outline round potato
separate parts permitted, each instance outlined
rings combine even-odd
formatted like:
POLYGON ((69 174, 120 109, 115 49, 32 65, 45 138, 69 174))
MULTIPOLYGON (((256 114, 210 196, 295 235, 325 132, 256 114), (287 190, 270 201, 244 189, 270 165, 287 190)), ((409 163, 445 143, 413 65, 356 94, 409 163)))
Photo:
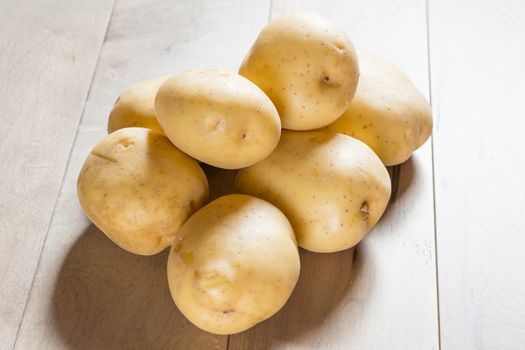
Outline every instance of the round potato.
POLYGON ((303 132, 283 131, 279 145, 269 158, 253 166, 239 171, 235 180, 235 187, 239 192, 252 195, 266 200, 280 208, 290 221, 294 229, 299 246, 314 252, 335 252, 355 246, 377 222, 383 213, 389 200, 391 189, 389 174, 380 160, 368 146, 360 141, 344 135, 326 131, 315 131, 303 132))
POLYGON ((314 13, 298 13, 277 18, 269 23, 262 31, 241 65, 239 72, 260 87, 273 101, 279 113, 284 128, 295 130, 309 130, 326 126, 338 118, 348 107, 356 90, 359 74, 358 61, 353 45, 342 29, 327 19, 314 13))
POLYGON ((423 95, 419 92, 405 74, 388 62, 370 54, 359 52, 361 74, 356 94, 349 107, 343 115, 333 123, 329 125, 327 129, 355 137, 370 146, 381 159, 386 166, 395 165, 406 161, 416 149, 420 147, 428 138, 432 130, 432 117, 430 105, 423 95))
POLYGON ((127 88, 119 97, 115 103, 109 117, 107 129, 109 134, 119 129, 129 127, 142 127, 151 129, 161 133, 164 133, 157 121, 154 111, 154 101, 158 90, 168 76, 163 76, 134 84, 127 88))
POLYGON ((227 169, 236 169, 251 165, 267 157, 277 145, 281 129, 279 116, 270 99, 254 84, 239 75, 225 71, 208 69, 206 70, 188 71, 171 77, 163 83, 158 92, 155 102, 155 110, 159 123, 171 141, 180 149, 194 158, 216 167, 227 169))
POLYGON ((104 138, 91 152, 85 161, 78 178, 77 187, 79 200, 84 210, 93 223, 120 247, 135 254, 146 255, 156 254, 172 244, 179 228, 190 215, 204 204, 208 196, 208 186, 206 178, 198 163, 174 147, 165 136, 146 128, 126 128, 118 130, 104 138))
POLYGON ((195 325, 209 332, 220 334, 231 334, 241 332, 270 317, 280 309, 288 299, 297 282, 300 270, 300 261, 293 231, 287 218, 274 206, 260 199, 249 196, 234 194, 218 198, 198 211, 185 222, 180 231, 180 237, 171 249, 168 262, 168 281, 172 297, 180 310, 195 325))

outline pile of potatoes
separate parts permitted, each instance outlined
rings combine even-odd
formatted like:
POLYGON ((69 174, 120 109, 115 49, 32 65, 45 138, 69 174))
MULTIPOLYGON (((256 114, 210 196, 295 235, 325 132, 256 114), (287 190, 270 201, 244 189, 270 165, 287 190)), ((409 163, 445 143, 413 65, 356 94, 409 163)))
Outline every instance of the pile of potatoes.
POLYGON ((78 197, 85 212, 94 224, 121 248, 135 254, 153 255, 171 246, 167 267, 168 284, 175 304, 195 326, 216 334, 230 334, 243 331, 272 316, 287 302, 298 280, 300 269, 298 246, 314 252, 330 253, 348 249, 358 244, 380 219, 389 201, 392 186, 386 167, 404 162, 431 135, 432 119, 429 104, 404 74, 387 62, 368 53, 356 52, 347 35, 329 20, 313 13, 298 13, 275 19, 263 29, 242 63, 238 74, 216 69, 192 70, 131 85, 117 100, 109 117, 108 135, 96 145, 85 161, 78 179, 78 197), (199 163, 236 171, 235 192, 209 202, 208 180, 199 163))

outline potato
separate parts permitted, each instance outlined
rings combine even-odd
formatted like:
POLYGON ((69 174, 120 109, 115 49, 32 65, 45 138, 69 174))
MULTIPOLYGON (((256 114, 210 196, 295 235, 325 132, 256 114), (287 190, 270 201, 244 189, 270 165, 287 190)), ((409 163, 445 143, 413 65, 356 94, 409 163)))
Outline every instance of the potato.
POLYGON ((338 118, 348 107, 356 90, 359 74, 357 57, 352 43, 343 31, 328 19, 313 13, 298 13, 277 18, 269 23, 262 31, 241 65, 239 72, 260 87, 271 99, 277 108, 284 128, 296 130, 309 130, 326 126, 338 118))
POLYGON ((280 208, 290 221, 294 229, 299 246, 314 252, 335 252, 355 246, 377 222, 383 213, 389 200, 391 189, 389 174, 380 160, 369 147, 360 141, 344 135, 326 131, 311 131, 305 132, 283 131, 279 145, 273 153, 262 162, 238 172, 235 181, 237 191, 264 199, 280 208))
POLYGON ((280 121, 277 111, 269 98, 255 85, 248 80, 236 74, 221 70, 203 70, 189 71, 170 77, 159 89, 155 102, 155 110, 159 122, 168 137, 178 148, 196 159, 219 168, 236 169, 251 165, 267 157, 277 145, 280 135, 280 121))
POLYGON ((111 133, 96 145, 85 161, 78 178, 77 187, 79 200, 84 210, 93 223, 120 247, 135 254, 146 255, 156 254, 172 244, 179 228, 190 215, 204 204, 208 196, 208 186, 206 178, 198 163, 174 147, 165 136, 146 128, 124 128, 111 133))
POLYGON ((432 129, 432 117, 430 105, 425 98, 416 88, 404 73, 389 63, 371 54, 359 52, 361 74, 356 94, 347 111, 333 123, 329 125, 327 129, 352 136, 364 142, 372 148, 381 159, 385 165, 395 165, 406 161, 416 149, 420 147, 430 136, 432 129))
POLYGON ((127 127, 142 127, 151 129, 161 133, 164 133, 157 121, 154 111, 154 100, 158 90, 162 83, 166 80, 167 76, 163 76, 134 84, 127 88, 117 99, 109 116, 107 129, 109 134, 119 129, 127 127))
POLYGON ((167 269, 170 292, 177 306, 190 321, 202 329, 217 334, 231 334, 241 332, 270 317, 280 309, 288 299, 298 280, 300 265, 298 251, 293 231, 287 218, 274 206, 260 199, 244 195, 234 194, 218 198, 198 211, 185 222, 180 231, 180 238, 173 246, 170 252, 167 269))

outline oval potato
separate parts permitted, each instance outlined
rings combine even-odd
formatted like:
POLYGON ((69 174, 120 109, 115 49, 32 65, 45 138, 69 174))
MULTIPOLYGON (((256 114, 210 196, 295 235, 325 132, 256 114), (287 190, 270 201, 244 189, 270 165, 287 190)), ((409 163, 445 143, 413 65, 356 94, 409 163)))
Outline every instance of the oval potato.
POLYGON ((109 134, 119 129, 129 127, 142 127, 151 129, 158 132, 163 133, 162 129, 158 123, 154 111, 154 100, 159 88, 168 76, 162 76, 156 78, 137 83, 130 86, 118 97, 109 116, 107 129, 109 134))
POLYGON ((168 282, 173 299, 180 310, 195 325, 209 332, 220 334, 233 334, 247 329, 275 314, 287 301, 298 280, 300 264, 298 251, 293 231, 288 220, 277 208, 265 201, 250 196, 234 194, 221 197, 199 210, 185 222, 180 231, 180 238, 171 250, 168 262, 168 282))
POLYGON ((194 158, 219 168, 236 169, 251 165, 267 157, 277 145, 281 129, 279 116, 270 99, 255 85, 240 75, 221 70, 206 69, 180 73, 167 79, 159 90, 155 102, 155 109, 159 123, 171 141, 180 149, 194 158))
POLYGON ((146 128, 123 128, 107 136, 95 146, 85 161, 78 177, 77 187, 79 200, 85 212, 94 224, 119 246, 132 253, 143 255, 156 254, 172 244, 179 228, 190 215, 204 204, 208 196, 208 186, 206 178, 198 163, 174 147, 165 136, 146 128))
POLYGON ((355 246, 377 222, 383 213, 388 203, 391 191, 389 174, 380 160, 369 147, 360 141, 344 135, 326 131, 313 131, 305 132, 283 131, 279 145, 270 157, 255 165, 239 171, 235 180, 235 187, 237 191, 264 199, 280 208, 290 221, 294 229, 299 246, 314 252, 335 252, 355 246))
POLYGON ((421 146, 430 136, 432 129, 432 115, 430 106, 427 100, 417 89, 404 73, 394 66, 386 61, 368 53, 359 53, 361 74, 356 94, 349 107, 340 118, 328 126, 328 130, 339 132, 357 138, 370 146, 387 166, 399 164, 407 160, 415 150, 421 146))
POLYGON ((356 90, 359 74, 358 61, 353 45, 342 29, 327 19, 317 14, 305 12, 279 17, 271 21, 261 32, 243 62, 239 70, 240 74, 257 84, 273 101, 282 120, 283 128, 297 130, 309 130, 326 126, 338 118, 348 107, 356 90))

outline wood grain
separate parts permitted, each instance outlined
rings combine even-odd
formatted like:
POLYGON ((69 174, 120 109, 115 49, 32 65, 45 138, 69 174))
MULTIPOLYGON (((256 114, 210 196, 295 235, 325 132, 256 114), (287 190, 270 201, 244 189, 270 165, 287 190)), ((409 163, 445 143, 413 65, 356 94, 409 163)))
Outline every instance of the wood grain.
MULTIPOLYGON (((301 251, 302 270, 299 282, 290 300, 276 316, 244 333, 230 336, 229 349, 438 349, 438 328, 434 236, 432 175, 432 159, 430 141, 400 168, 397 195, 379 224, 356 249, 336 254, 317 254, 301 251)), ((319 0, 297 1, 273 0, 272 16, 300 10, 310 10, 325 14, 341 24, 357 46, 375 52, 392 61, 406 72, 420 90, 428 96, 428 80, 425 2, 420 0, 372 1, 339 1, 328 4, 319 0)))
POLYGON ((112 9, 112 1, 65 1, 7 0, 1 2, 0 21, 0 40, 2 51, 0 58, 0 124, 0 229, 2 242, 0 248, 0 349, 12 348, 24 310, 36 267, 48 229, 51 215, 58 196, 68 158, 112 9))
POLYGON ((250 3, 240 0, 217 3, 207 1, 175 2, 171 1, 119 0, 116 5, 75 144, 35 280, 17 343, 16 349, 226 349, 227 337, 213 335, 197 329, 179 313, 169 295, 166 279, 166 253, 147 258, 135 256, 120 250, 89 223, 82 212, 76 197, 76 180, 81 164, 90 150, 106 133, 107 117, 114 101, 121 91, 130 84, 145 79, 189 68, 216 67, 235 70, 258 30, 266 22, 269 11, 269 1, 250 3))
POLYGON ((525 201, 523 139, 525 108, 523 101, 525 90, 525 23, 523 19, 525 8, 523 1, 508 0, 495 3, 484 1, 432 1, 430 3, 430 25, 432 93, 436 121, 434 145, 435 153, 436 219, 438 237, 439 279, 443 349, 524 349, 525 339, 525 270, 523 249, 525 242, 525 201))

